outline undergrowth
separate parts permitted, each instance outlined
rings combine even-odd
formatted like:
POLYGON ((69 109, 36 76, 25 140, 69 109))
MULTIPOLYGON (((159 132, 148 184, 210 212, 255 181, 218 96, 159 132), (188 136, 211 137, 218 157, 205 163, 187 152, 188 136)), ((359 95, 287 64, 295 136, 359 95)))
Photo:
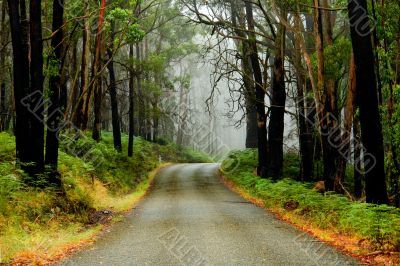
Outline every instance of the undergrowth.
POLYGON ((112 134, 104 132, 102 142, 97 143, 89 137, 83 137, 77 140, 70 136, 62 136, 59 157, 59 171, 62 181, 62 191, 51 188, 42 189, 26 186, 24 180, 28 177, 15 166, 15 142, 14 137, 7 133, 0 133, 0 262, 13 262, 43 264, 60 255, 60 250, 69 246, 73 246, 92 238, 102 227, 97 220, 93 220, 93 215, 105 210, 115 214, 114 219, 120 213, 130 210, 135 202, 144 194, 149 185, 149 173, 159 165, 166 162, 208 162, 207 156, 198 152, 169 143, 156 144, 145 141, 140 138, 135 138, 134 145, 134 154, 131 158, 127 156, 127 136, 123 135, 123 153, 116 152, 112 145, 112 134))
POLYGON ((313 184, 309 183, 301 183, 288 178, 275 182, 269 179, 262 179, 254 174, 253 172, 257 164, 257 156, 254 150, 235 151, 223 163, 221 168, 227 179, 231 181, 239 188, 253 197, 261 199, 266 207, 274 211, 287 216, 293 223, 306 224, 325 230, 339 234, 357 238, 362 242, 366 241, 377 250, 388 251, 400 251, 400 210, 386 205, 376 205, 358 202, 353 202, 344 196, 332 193, 328 193, 322 194, 313 189, 313 184))

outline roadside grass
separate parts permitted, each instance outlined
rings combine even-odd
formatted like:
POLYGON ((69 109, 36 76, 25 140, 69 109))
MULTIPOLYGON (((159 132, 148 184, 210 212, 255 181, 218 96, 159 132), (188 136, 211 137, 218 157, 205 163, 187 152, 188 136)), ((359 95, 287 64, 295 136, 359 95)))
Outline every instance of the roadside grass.
POLYGON ((287 178, 274 182, 269 179, 262 179, 254 174, 254 170, 257 164, 257 153, 253 150, 234 151, 223 163, 221 169, 228 182, 241 193, 256 201, 261 201, 263 206, 277 214, 282 218, 300 227, 311 231, 326 242, 335 242, 338 236, 345 236, 349 242, 357 241, 355 245, 348 243, 348 247, 343 248, 354 253, 363 254, 378 251, 383 254, 396 254, 400 249, 400 210, 386 205, 376 205, 352 201, 342 195, 331 193, 322 194, 313 189, 314 184, 297 182, 292 179, 287 178), (237 167, 236 162, 241 162, 237 167))
POLYGON ((27 186, 24 181, 29 178, 15 166, 15 142, 14 137, 6 133, 0 133, 0 263, 7 263, 37 265, 42 265, 61 258, 81 246, 93 242, 98 234, 110 223, 121 220, 124 214, 131 210, 138 201, 144 196, 156 174, 156 169, 165 165, 169 162, 209 162, 208 156, 168 143, 161 145, 148 142, 136 137, 134 144, 134 154, 132 158, 127 157, 127 136, 123 135, 123 153, 116 152, 112 145, 112 134, 104 132, 101 143, 96 143, 88 137, 74 141, 61 141, 59 160, 59 171, 62 180, 63 190, 59 191, 52 188, 40 189, 27 186))

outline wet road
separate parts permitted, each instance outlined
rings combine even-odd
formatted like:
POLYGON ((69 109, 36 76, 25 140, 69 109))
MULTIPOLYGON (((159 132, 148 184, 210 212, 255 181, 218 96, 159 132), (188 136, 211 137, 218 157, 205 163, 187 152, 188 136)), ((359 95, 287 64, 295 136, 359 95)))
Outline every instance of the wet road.
POLYGON ((285 223, 278 220, 264 210, 246 201, 228 189, 222 184, 218 175, 218 164, 184 164, 171 166, 161 170, 155 180, 153 189, 147 196, 124 221, 112 227, 111 231, 86 250, 81 251, 58 265, 206 265, 351 265, 357 265, 358 263, 285 223))

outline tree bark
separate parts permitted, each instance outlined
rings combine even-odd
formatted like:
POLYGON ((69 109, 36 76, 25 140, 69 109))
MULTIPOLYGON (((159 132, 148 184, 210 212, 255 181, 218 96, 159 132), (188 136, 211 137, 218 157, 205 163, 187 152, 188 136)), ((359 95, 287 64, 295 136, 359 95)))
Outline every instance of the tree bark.
MULTIPOLYGON (((316 133, 316 122, 315 120, 316 112, 319 108, 319 104, 318 93, 315 93, 313 100, 310 96, 315 89, 312 65, 307 50, 315 49, 312 46, 311 38, 307 36, 307 42, 304 41, 304 37, 300 34, 303 30, 300 15, 296 12, 294 19, 296 29, 294 45, 295 49, 294 54, 294 66, 296 70, 298 93, 297 98, 299 121, 299 137, 301 160, 301 180, 312 180, 314 176, 314 160, 319 157, 319 152, 320 148, 319 141, 319 137, 316 133), (303 71, 301 56, 303 53, 308 70, 308 74, 302 74, 307 72, 306 68, 303 71)), ((311 16, 306 16, 306 30, 313 32, 313 25, 308 18, 311 16)))
POLYGON ((365 24, 360 27, 360 21, 365 20, 365 14, 359 10, 368 10, 366 0, 349 0, 348 5, 352 43, 356 69, 357 91, 357 101, 360 111, 360 120, 362 140, 364 147, 365 181, 366 199, 367 203, 384 204, 388 203, 388 200, 384 167, 384 157, 382 127, 379 113, 377 84, 374 67, 375 65, 371 37, 370 26, 365 24))
MULTIPOLYGON (((272 92, 270 112, 270 121, 268 130, 269 156, 268 177, 271 177, 276 180, 282 176, 283 166, 283 151, 284 119, 286 98, 285 81, 285 75, 284 62, 285 48, 286 28, 282 23, 279 27, 279 31, 276 37, 275 43, 276 49, 274 57, 274 61, 272 83, 272 92)), ((285 17, 287 13, 283 12, 283 17, 285 17)))
POLYGON ((64 0, 53 0, 53 17, 52 28, 53 36, 51 42, 51 46, 53 50, 53 53, 50 58, 52 64, 57 64, 58 70, 58 74, 50 77, 49 83, 51 95, 50 98, 51 103, 48 108, 46 144, 45 164, 49 171, 49 182, 61 186, 61 181, 57 172, 59 139, 58 138, 60 122, 64 117, 61 109, 66 106, 61 106, 61 96, 66 89, 65 85, 62 81, 63 69, 62 58, 64 51, 63 39, 64 35, 63 25, 64 7, 64 0))
POLYGON ((257 112, 255 104, 255 94, 252 69, 251 66, 250 51, 249 44, 247 40, 247 36, 245 32, 246 23, 243 12, 243 6, 238 6, 235 0, 230 0, 231 8, 231 17, 232 23, 235 29, 236 34, 242 38, 242 41, 236 41, 236 48, 240 51, 241 55, 241 74, 243 82, 245 105, 246 127, 246 140, 245 144, 246 148, 258 148, 257 131, 257 112))
POLYGON ((106 5, 106 0, 102 0, 99 13, 99 17, 97 33, 95 47, 95 55, 94 62, 92 67, 93 79, 90 86, 94 86, 94 119, 93 124, 92 137, 95 141, 99 142, 101 139, 101 129, 102 123, 101 110, 103 94, 102 87, 102 83, 101 74, 99 78, 99 71, 101 68, 101 60, 102 46, 103 48, 102 42, 102 38, 103 34, 102 34, 104 22, 104 16, 106 5))
POLYGON ((142 57, 141 54, 141 44, 136 44, 136 57, 138 64, 138 66, 136 70, 137 86, 138 92, 138 109, 139 107, 138 113, 138 117, 139 135, 145 139, 145 109, 144 111, 145 106, 144 105, 145 103, 143 98, 144 98, 143 90, 142 85, 142 67, 140 66, 142 57))
POLYGON ((313 137, 312 133, 307 125, 307 116, 306 107, 307 103, 306 94, 306 88, 307 84, 304 73, 305 71, 302 66, 300 48, 298 41, 295 41, 294 45, 295 49, 294 54, 294 65, 296 73, 297 83, 297 97, 298 129, 300 150, 301 168, 300 176, 300 180, 304 181, 308 181, 312 180, 313 176, 313 137))
MULTIPOLYGON (((30 3, 30 49, 30 75, 31 79, 30 84, 30 93, 38 92, 43 94, 43 83, 44 79, 43 74, 43 52, 42 29, 42 22, 41 18, 42 14, 41 0, 32 0, 30 3)), ((33 112, 29 112, 30 120, 30 129, 31 135, 29 148, 31 156, 31 161, 34 163, 29 166, 30 170, 28 172, 38 175, 43 173, 44 169, 44 123, 43 125, 44 117, 44 106, 42 103, 44 99, 36 99, 39 101, 33 112)))
POLYGON ((259 60, 255 33, 255 24, 253 14, 253 10, 252 3, 245 1, 247 23, 248 23, 249 36, 250 56, 253 72, 255 84, 256 107, 257 113, 257 119, 258 153, 258 164, 257 173, 264 178, 268 177, 267 176, 267 135, 266 124, 265 101, 265 91, 263 85, 263 81, 261 68, 259 60))
POLYGON ((135 103, 134 94, 135 93, 134 88, 134 72, 133 68, 134 68, 133 62, 134 58, 134 48, 132 44, 128 47, 130 48, 129 53, 129 62, 130 67, 129 72, 129 130, 128 151, 128 156, 131 157, 133 156, 133 148, 134 140, 135 128, 134 119, 135 111, 134 113, 135 108, 134 103, 135 103))
POLYGON ((359 120, 355 117, 353 120, 353 146, 354 152, 353 156, 354 166, 354 194, 356 198, 361 198, 363 189, 362 186, 362 179, 361 164, 362 160, 361 153, 361 146, 360 129, 359 120))
MULTIPOLYGON (((84 18, 83 21, 84 25, 83 32, 82 55, 81 68, 81 84, 80 88, 79 101, 77 107, 75 111, 75 117, 74 121, 76 126, 81 129, 85 130, 87 126, 88 114, 88 110, 89 106, 88 102, 90 101, 91 93, 89 93, 89 68, 90 46, 90 27, 89 23, 88 18, 84 18)), ((85 2, 85 17, 89 15, 88 4, 89 3, 85 2)))
POLYGON ((70 80, 70 92, 69 99, 66 111, 66 116, 70 121, 74 121, 74 115, 77 108, 77 105, 79 101, 78 96, 78 89, 79 91, 78 84, 79 75, 78 58, 78 42, 79 41, 75 40, 72 45, 71 66, 70 71, 71 75, 70 80))
MULTIPOLYGON (((0 46, 3 47, 0 52, 0 68, 5 70, 5 62, 7 50, 5 47, 8 43, 9 29, 6 24, 7 2, 3 0, 1 7, 0 41, 0 46)), ((3 70, 0 73, 0 132, 7 130, 7 122, 8 116, 7 99, 6 95, 7 95, 5 74, 3 70)))
POLYGON ((28 171, 29 169, 26 164, 32 161, 29 152, 29 144, 30 136, 28 111, 22 104, 22 99, 29 94, 29 76, 28 25, 26 18, 26 8, 24 0, 8 0, 8 8, 12 41, 13 55, 13 72, 14 94, 14 98, 16 114, 15 121, 16 153, 17 162, 23 170, 28 171))
POLYGON ((113 136, 114 147, 118 152, 122 152, 121 131, 121 129, 118 108, 118 103, 116 86, 115 69, 114 71, 113 53, 110 47, 107 51, 110 60, 108 65, 107 66, 109 72, 110 82, 109 91, 111 103, 112 118, 113 136))

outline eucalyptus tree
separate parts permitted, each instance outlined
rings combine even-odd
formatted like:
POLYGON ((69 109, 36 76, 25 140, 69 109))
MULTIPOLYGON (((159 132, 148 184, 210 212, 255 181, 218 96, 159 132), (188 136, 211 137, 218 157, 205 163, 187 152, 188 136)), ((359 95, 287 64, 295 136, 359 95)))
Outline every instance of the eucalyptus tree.
POLYGON ((49 167, 50 175, 50 182, 61 186, 61 181, 57 173, 60 125, 64 118, 64 112, 66 103, 65 99, 66 95, 65 70, 64 72, 65 60, 65 44, 63 43, 64 35, 64 31, 63 27, 64 21, 64 0, 54 0, 52 11, 53 15, 52 24, 51 56, 49 58, 49 64, 56 69, 56 73, 52 73, 49 82, 50 100, 50 104, 47 109, 47 120, 46 124, 47 128, 46 139, 46 143, 45 164, 49 167))
POLYGON ((16 157, 22 169, 32 176, 38 176, 42 174, 44 170, 44 134, 43 115, 44 111, 43 100, 43 57, 41 1, 31 1, 29 8, 29 21, 27 15, 27 10, 25 0, 18 1, 9 0, 8 5, 13 52, 14 97, 16 108, 16 125, 15 129, 16 139, 16 157), (29 96, 34 94, 39 96, 34 98, 29 96))
POLYGON ((10 34, 10 27, 7 14, 7 1, 2 1, 0 8, 0 70, 1 68, 0 75, 0 131, 5 131, 10 129, 10 122, 13 114, 12 109, 12 95, 10 87, 10 78, 9 73, 11 73, 10 66, 9 46, 10 34))
POLYGON ((375 63, 371 38, 371 27, 368 20, 367 24, 361 25, 365 15, 360 9, 367 10, 367 2, 364 0, 351 0, 348 5, 350 22, 351 34, 354 56, 356 71, 357 93, 357 100, 360 110, 360 119, 362 138, 363 144, 365 148, 364 161, 372 164, 366 164, 365 182, 366 196, 366 202, 382 204, 388 202, 387 190, 386 186, 384 164, 384 154, 382 128, 379 111, 377 82, 375 74, 375 63))

